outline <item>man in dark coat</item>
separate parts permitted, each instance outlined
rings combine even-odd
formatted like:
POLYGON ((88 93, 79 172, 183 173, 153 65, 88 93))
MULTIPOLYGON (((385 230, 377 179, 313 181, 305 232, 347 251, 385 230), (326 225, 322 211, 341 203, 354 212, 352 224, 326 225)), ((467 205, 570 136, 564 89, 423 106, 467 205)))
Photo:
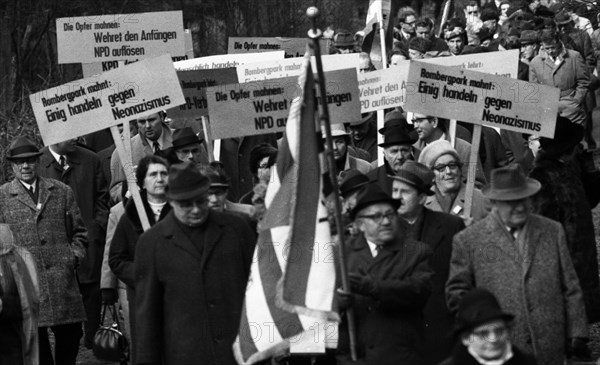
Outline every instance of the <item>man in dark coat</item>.
POLYGON ((250 227, 242 218, 228 213, 221 213, 208 209, 208 198, 209 180, 196 169, 191 162, 171 166, 169 173, 168 201, 172 208, 172 212, 141 236, 136 247, 135 260, 137 359, 138 364, 189 365, 216 364, 236 364, 231 347, 237 335, 244 297, 255 241, 250 227))
MULTIPOLYGON (((411 365, 416 364, 424 364, 420 349, 424 328, 422 313, 431 289, 431 277, 433 273, 429 265, 431 252, 425 244, 398 236, 396 211, 399 202, 394 200, 381 189, 378 184, 368 184, 359 197, 351 215, 360 234, 350 241, 347 256, 348 269, 352 294, 338 290, 338 297, 341 311, 353 305, 357 337, 357 352, 360 363, 376 365, 395 364, 411 365)), ((343 364, 353 364, 349 352, 347 321, 342 318, 338 350, 338 363, 343 364)))
POLYGON ((73 191, 84 222, 88 231, 88 244, 85 258, 80 264, 77 271, 79 283, 85 306, 87 319, 85 327, 84 344, 90 349, 93 342, 93 337, 100 324, 101 297, 100 286, 100 278, 109 208, 108 203, 108 187, 99 157, 93 152, 76 144, 74 139, 43 148, 38 172, 41 177, 53 178, 70 186, 73 191))
POLYGON ((448 277, 452 247, 452 240, 455 234, 465 228, 463 221, 460 217, 445 213, 433 211, 424 207, 428 195, 434 194, 431 188, 434 176, 430 169, 419 163, 412 161, 407 161, 393 178, 393 188, 392 197, 401 201, 398 210, 399 228, 403 236, 427 244, 433 253, 431 264, 434 274, 432 278, 432 292, 424 310, 425 332, 425 348, 424 354, 427 364, 436 364, 449 356, 453 343, 450 334, 453 322, 452 316, 447 309, 444 289, 448 277))
POLYGON ((6 158, 11 164, 15 178, 0 188, 0 222, 9 224, 17 242, 32 254, 39 274, 40 300, 39 323, 39 337, 40 365, 75 365, 82 333, 81 323, 86 319, 84 308, 75 273, 77 262, 84 258, 87 241, 87 232, 74 196, 72 189, 59 181, 38 176, 37 167, 41 153, 35 145, 25 137, 18 137, 10 144, 6 158), (49 328, 53 331, 55 348, 53 357, 48 332, 49 328))

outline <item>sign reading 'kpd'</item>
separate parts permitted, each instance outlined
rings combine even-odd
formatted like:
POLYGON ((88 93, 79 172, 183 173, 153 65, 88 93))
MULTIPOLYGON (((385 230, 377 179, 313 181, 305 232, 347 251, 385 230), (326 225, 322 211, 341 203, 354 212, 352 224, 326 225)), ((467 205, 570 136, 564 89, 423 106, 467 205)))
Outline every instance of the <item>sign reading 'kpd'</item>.
POLYGON ((124 123, 142 116, 146 116, 184 103, 185 101, 171 58, 167 54, 157 58, 145 60, 92 77, 72 82, 30 95, 30 101, 44 144, 49 145, 124 123))
MULTIPOLYGON (((242 136, 263 134, 284 131, 292 100, 300 95, 301 90, 296 77, 283 78, 212 87, 206 90, 212 134, 215 139, 238 137, 242 136)), ((327 98, 331 123, 342 123, 360 119, 360 108, 356 68, 325 72, 327 98)), ((317 104, 321 101, 317 96, 317 104)))
POLYGON ((558 110, 559 89, 551 87, 484 73, 444 66, 411 61, 407 85, 407 99, 405 105, 407 111, 478 124, 547 137, 554 138, 555 123, 558 110))

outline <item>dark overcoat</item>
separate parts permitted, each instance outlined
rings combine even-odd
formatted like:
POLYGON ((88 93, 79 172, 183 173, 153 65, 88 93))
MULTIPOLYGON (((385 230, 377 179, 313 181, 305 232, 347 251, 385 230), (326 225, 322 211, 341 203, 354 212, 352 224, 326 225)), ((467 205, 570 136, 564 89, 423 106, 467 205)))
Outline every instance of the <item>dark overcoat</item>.
POLYGON ((38 272, 40 292, 40 316, 38 325, 43 327, 80 322, 86 319, 82 300, 75 273, 76 263, 75 254, 84 256, 87 243, 87 233, 71 188, 57 180, 38 177, 39 198, 37 206, 33 201, 21 183, 16 179, 0 187, 0 222, 9 224, 17 243, 27 249, 34 258, 38 272), (72 226, 72 242, 67 241, 67 225, 72 226))
POLYGON ((516 242, 493 211, 485 219, 470 226, 456 235, 454 239, 449 278, 446 287, 447 302, 451 311, 455 311, 462 296, 475 287, 490 290, 498 299, 502 310, 515 315, 511 336, 511 343, 534 355, 541 365, 563 365, 567 339, 577 337, 587 338, 587 324, 582 292, 567 248, 564 230, 559 223, 532 213, 516 242), (519 244, 525 249, 518 249, 519 244))
POLYGON ((565 163, 556 158, 548 157, 541 151, 530 176, 538 180, 542 186, 541 190, 533 197, 534 212, 561 223, 565 232, 567 246, 583 292, 588 320, 592 322, 600 321, 600 288, 596 242, 592 215, 581 178, 581 171, 575 163, 576 159, 565 163))
MULTIPOLYGON (((424 326, 423 319, 423 311, 431 290, 431 277, 433 273, 429 265, 431 251, 425 244, 409 239, 398 239, 383 248, 374 259, 363 235, 359 235, 350 241, 347 253, 347 262, 348 272, 363 275, 370 275, 378 285, 377 296, 373 298, 356 294, 354 307, 358 357, 362 364, 384 365, 389 364, 422 364, 423 360, 420 352, 422 344, 424 326)), ((339 354, 338 359, 340 364, 355 364, 350 360, 347 322, 344 317, 340 326, 340 334, 338 350, 339 354)))
POLYGON ((83 220, 88 232, 88 243, 86 256, 78 268, 78 278, 81 283, 96 283, 100 282, 101 271, 109 209, 108 202, 108 187, 99 157, 94 152, 76 145, 75 151, 67 154, 68 169, 64 170, 52 155, 48 147, 43 148, 38 167, 39 176, 55 179, 69 185, 72 189, 83 220))
POLYGON ((255 242, 255 235, 245 220, 233 214, 210 211, 202 242, 194 242, 180 229, 173 212, 142 235, 138 242, 135 255, 135 272, 138 363, 159 363, 171 365, 235 364, 232 347, 238 332, 242 308, 255 242))
POLYGON ((445 285, 448 278, 452 248, 453 236, 465 228, 464 221, 459 217, 447 213, 437 212, 423 207, 422 215, 418 219, 416 226, 412 226, 417 232, 411 231, 411 237, 428 245, 433 253, 430 264, 434 272, 432 279, 432 291, 424 310, 425 333, 424 350, 425 359, 428 364, 435 364, 443 360, 450 355, 453 347, 453 340, 451 335, 453 328, 453 317, 447 309, 445 295, 445 285))

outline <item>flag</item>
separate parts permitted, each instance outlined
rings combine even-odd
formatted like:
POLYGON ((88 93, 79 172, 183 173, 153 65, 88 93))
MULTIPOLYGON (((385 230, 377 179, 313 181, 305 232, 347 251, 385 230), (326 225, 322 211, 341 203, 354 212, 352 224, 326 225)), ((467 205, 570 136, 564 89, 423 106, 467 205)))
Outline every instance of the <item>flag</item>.
POLYGON ((382 54, 382 41, 380 35, 380 28, 383 28, 386 34, 385 48, 387 51, 386 53, 391 51, 392 43, 387 34, 388 33, 391 8, 391 0, 370 0, 366 21, 366 25, 364 30, 365 36, 362 46, 363 52, 369 53, 372 62, 376 69, 380 69, 384 68, 382 63, 387 62, 382 54))
POLYGON ((337 336, 337 325, 329 321, 339 321, 338 314, 333 311, 335 282, 334 251, 323 197, 318 144, 322 142, 316 126, 315 117, 316 105, 313 76, 310 64, 310 57, 305 57, 303 67, 298 83, 301 94, 292 101, 284 138, 280 146, 272 178, 267 189, 265 203, 267 210, 259 226, 259 234, 247 287, 238 336, 233 346, 236 359, 239 364, 252 364, 271 357, 283 355, 291 349, 299 346, 308 352, 324 352, 326 340, 337 336))

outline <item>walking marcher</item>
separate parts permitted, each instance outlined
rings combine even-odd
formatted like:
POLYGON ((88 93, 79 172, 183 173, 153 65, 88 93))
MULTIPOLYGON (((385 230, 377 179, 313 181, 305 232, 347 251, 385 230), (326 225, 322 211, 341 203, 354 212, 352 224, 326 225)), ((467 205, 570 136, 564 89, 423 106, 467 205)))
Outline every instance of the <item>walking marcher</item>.
POLYGON ((6 158, 10 162, 15 178, 0 187, 0 222, 9 224, 19 246, 28 250, 33 256, 38 270, 40 293, 39 340, 40 365, 75 365, 82 333, 82 323, 86 318, 82 299, 75 274, 77 263, 85 257, 85 245, 87 245, 87 232, 73 193, 70 187, 59 181, 38 176, 37 169, 41 153, 33 143, 25 137, 19 136, 11 143, 8 149, 6 158), (48 333, 49 328, 54 333, 55 355, 53 359, 48 333))
POLYGON ((474 287, 487 289, 497 297, 503 309, 515 315, 514 325, 510 337, 513 344, 534 355, 540 364, 551 365, 563 365, 566 357, 586 358, 589 354, 586 344, 588 333, 583 295, 567 247, 564 230, 560 224, 547 218, 531 213, 531 197, 539 191, 542 185, 536 180, 526 177, 519 165, 513 165, 509 167, 496 169, 492 173, 491 183, 484 189, 484 195, 492 201, 492 212, 485 218, 457 234, 454 239, 449 278, 446 287, 447 304, 451 311, 456 311, 461 298, 474 287))
POLYGON ((135 260, 137 358, 138 364, 189 365, 218 364, 236 364, 233 354, 232 345, 237 335, 244 297, 255 241, 251 228, 241 217, 225 212, 216 212, 208 207, 209 180, 189 162, 171 166, 169 172, 169 184, 166 197, 173 210, 165 218, 140 236, 136 247, 135 260))

